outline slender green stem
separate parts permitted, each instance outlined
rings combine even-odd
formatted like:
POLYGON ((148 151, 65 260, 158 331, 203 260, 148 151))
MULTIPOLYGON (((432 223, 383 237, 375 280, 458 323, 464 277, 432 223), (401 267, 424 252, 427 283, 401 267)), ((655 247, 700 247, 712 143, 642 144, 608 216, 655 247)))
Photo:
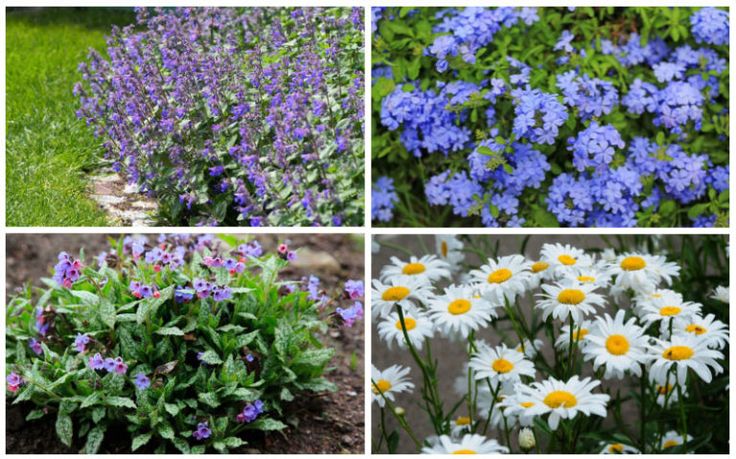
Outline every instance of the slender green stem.
MULTIPOLYGON (((379 440, 377 448, 378 452, 380 452, 380 449, 383 443, 384 438, 386 439, 387 449, 388 452, 388 438, 385 425, 385 408, 381 406, 380 411, 380 430, 381 434, 379 440)), ((382 397, 383 395, 382 391, 381 393, 382 397)))
POLYGON ((647 375, 646 366, 642 364, 642 374, 640 378, 640 450, 641 454, 646 454, 646 406, 647 402, 646 395, 646 381, 647 375))
MULTIPOLYGON (((372 387, 377 391, 384 401, 385 405, 388 406, 390 412, 399 424, 414 442, 418 450, 421 446, 421 442, 417 438, 410 426, 406 421, 406 420, 403 416, 399 416, 396 412, 396 406, 385 395, 377 385, 375 381, 371 380, 372 387)), ((384 408, 381 408, 382 420, 383 421, 384 412, 384 408)), ((383 432, 385 432, 384 426, 382 425, 383 432)))
POLYGON ((573 348, 575 343, 574 336, 574 321, 571 313, 569 316, 569 332, 570 336, 569 343, 568 356, 567 379, 572 375, 573 359, 573 348))
POLYGON ((677 384, 678 400, 680 416, 682 425, 683 449, 683 454, 687 454, 687 443, 688 431, 686 409, 685 411, 683 392, 681 383, 678 380, 677 384))

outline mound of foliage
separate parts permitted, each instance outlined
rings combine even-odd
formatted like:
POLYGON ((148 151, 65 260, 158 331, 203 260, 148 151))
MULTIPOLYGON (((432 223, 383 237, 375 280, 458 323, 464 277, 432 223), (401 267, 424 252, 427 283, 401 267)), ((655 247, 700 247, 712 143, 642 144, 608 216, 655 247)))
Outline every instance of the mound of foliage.
POLYGON ((239 225, 254 226, 361 225, 363 212, 363 14, 360 8, 185 8, 177 9, 139 9, 136 24, 112 30, 107 49, 108 59, 92 49, 88 61, 79 65, 84 80, 73 88, 82 103, 78 113, 104 142, 105 157, 134 184, 158 199, 160 222, 175 225, 239 225))
POLYGON ((729 69, 729 10, 710 8, 501 8, 373 8, 373 57, 372 61, 373 163, 372 219, 407 226, 726 226, 728 219, 729 69))
POLYGON ((264 255, 258 242, 245 243, 232 250, 209 237, 192 237, 179 235, 152 241, 129 237, 111 243, 111 250, 98 256, 96 266, 90 266, 62 251, 52 279, 41 279, 46 286, 33 293, 30 288, 8 303, 6 345, 7 387, 14 403, 27 401, 37 406, 26 419, 55 416, 57 437, 69 447, 77 436, 86 453, 97 453, 108 430, 123 423, 132 439, 132 451, 146 445, 157 452, 172 451, 171 445, 183 453, 201 453, 211 448, 221 452, 246 444, 242 435, 248 430, 273 431, 287 427, 279 419, 287 403, 304 393, 335 390, 335 386, 323 376, 335 350, 321 345, 320 336, 331 326, 351 326, 362 313, 363 282, 346 281, 345 292, 329 292, 333 298, 319 288, 318 277, 289 281, 279 274, 297 254, 282 243, 277 253, 264 255), (353 305, 328 311, 327 306, 336 302, 353 305))

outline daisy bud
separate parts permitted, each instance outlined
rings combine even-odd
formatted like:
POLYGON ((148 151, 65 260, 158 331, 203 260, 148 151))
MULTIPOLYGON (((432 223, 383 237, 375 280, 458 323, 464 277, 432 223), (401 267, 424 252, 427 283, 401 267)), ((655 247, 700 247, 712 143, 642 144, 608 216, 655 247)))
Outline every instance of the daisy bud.
POLYGON ((535 447, 536 443, 535 437, 533 431, 529 428, 525 427, 520 430, 518 438, 518 443, 521 449, 525 452, 527 452, 531 450, 535 447))
POLYGON ((399 406, 395 407, 394 411, 397 416, 401 417, 405 415, 405 409, 399 406))

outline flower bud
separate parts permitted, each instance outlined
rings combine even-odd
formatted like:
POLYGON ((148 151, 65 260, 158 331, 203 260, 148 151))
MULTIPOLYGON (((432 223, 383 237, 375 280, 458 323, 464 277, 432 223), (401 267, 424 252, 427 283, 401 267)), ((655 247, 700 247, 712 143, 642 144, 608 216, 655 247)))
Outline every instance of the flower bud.
POLYGON ((402 407, 398 406, 396 408, 395 406, 394 412, 397 416, 401 417, 405 415, 405 411, 402 407))
POLYGON ((525 452, 527 452, 531 450, 535 447, 536 443, 535 437, 533 431, 529 428, 525 427, 520 430, 518 438, 518 442, 521 449, 525 452))

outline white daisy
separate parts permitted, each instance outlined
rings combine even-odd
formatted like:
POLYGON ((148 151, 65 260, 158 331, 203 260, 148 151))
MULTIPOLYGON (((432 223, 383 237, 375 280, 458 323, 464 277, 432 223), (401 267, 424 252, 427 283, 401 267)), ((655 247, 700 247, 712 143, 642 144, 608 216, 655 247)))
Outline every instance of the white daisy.
POLYGON ((457 441, 446 435, 439 436, 439 441, 433 447, 425 446, 422 450, 422 454, 490 454, 509 453, 508 448, 501 445, 495 440, 491 439, 486 439, 484 436, 476 434, 467 434, 457 441))
MULTIPOLYGON (((686 442, 683 440, 683 436, 679 434, 675 431, 668 431, 663 437, 660 445, 660 449, 663 450, 682 445, 686 442)), ((694 438, 688 434, 687 437, 687 442, 689 442, 694 438)))
POLYGON ((531 275, 530 264, 522 255, 512 255, 499 258, 498 260, 489 259, 487 264, 483 265, 477 270, 472 270, 470 273, 472 279, 476 283, 482 294, 495 303, 502 304, 506 298, 511 302, 515 301, 516 296, 525 292, 531 275))
POLYGON ((645 292, 653 290, 663 281, 670 286, 673 277, 675 277, 679 274, 680 268, 677 264, 671 262, 667 262, 664 256, 644 254, 645 253, 626 253, 618 256, 616 262, 609 267, 609 272, 616 277, 615 282, 616 287, 625 289, 629 288, 638 292, 645 292))
POLYGON ((395 305, 400 305, 405 311, 416 312, 417 303, 426 304, 433 296, 432 291, 432 287, 427 284, 405 276, 398 278, 391 278, 385 284, 375 278, 372 283, 371 302, 372 317, 374 318, 387 316, 392 310, 395 305))
POLYGON ((606 417, 606 405, 610 398, 607 394, 594 394, 590 391, 601 383, 598 381, 592 381, 590 377, 581 380, 575 375, 566 382, 560 381, 553 378, 540 382, 535 382, 530 385, 518 384, 515 390, 522 396, 529 397, 535 404, 528 408, 528 415, 543 415, 549 413, 547 421, 551 430, 556 430, 560 419, 572 419, 580 412, 587 416, 594 415, 606 417))
POLYGON ((430 283, 437 281, 443 278, 451 278, 449 264, 433 255, 426 255, 419 258, 412 256, 408 262, 403 261, 396 257, 391 257, 391 264, 384 267, 381 272, 381 279, 385 281, 394 277, 407 276, 430 283))
POLYGON ((499 404, 499 406, 503 411, 504 417, 505 415, 510 426, 518 421, 521 426, 529 426, 533 425, 535 415, 530 413, 529 409, 537 403, 530 395, 524 395, 519 393, 514 389, 513 393, 505 397, 499 404))
POLYGON ((525 359, 523 354, 508 348, 504 343, 499 346, 494 348, 486 345, 479 345, 476 353, 471 356, 470 363, 470 368, 474 370, 475 374, 475 379, 482 380, 487 378, 491 380, 491 384, 494 388, 500 383, 511 383, 519 380, 522 375, 534 378, 535 374, 534 366, 532 362, 525 359))
POLYGON ((564 245, 557 243, 555 244, 543 244, 540 254, 540 259, 549 264, 549 268, 552 272, 555 278, 559 279, 565 277, 576 276, 593 265, 593 258, 582 250, 571 246, 567 244, 564 245))
POLYGON ((653 360, 649 372, 650 380, 656 382, 665 382, 667 374, 672 366, 676 365, 677 382, 684 385, 689 367, 708 384, 712 379, 710 367, 716 375, 724 370, 715 360, 724 358, 723 353, 708 348, 706 342, 691 334, 681 334, 671 337, 671 341, 655 340, 655 344, 650 344, 649 350, 651 354, 649 358, 653 360))
POLYGON ((472 421, 470 417, 464 416, 458 416, 458 417, 450 421, 451 433, 454 438, 456 438, 468 433, 470 433, 470 429, 472 428, 472 421))
POLYGON ((581 268, 577 273, 562 277, 564 278, 573 280, 585 284, 590 284, 595 286, 598 288, 608 288, 611 280, 611 274, 607 271, 597 266, 593 265, 585 268, 581 268))
POLYGON ((633 308, 637 316, 641 317, 643 309, 647 307, 655 307, 656 301, 666 296, 678 302, 683 302, 684 300, 681 294, 669 289, 657 289, 647 292, 641 292, 636 294, 633 299, 634 308, 633 308))
POLYGON ((537 261, 529 261, 530 264, 531 276, 529 276, 528 287, 530 289, 534 289, 538 288, 540 284, 544 281, 548 281, 554 278, 554 271, 550 269, 550 265, 548 262, 541 260, 537 261))
MULTIPOLYGON (((658 405, 664 407, 671 406, 679 401, 679 394, 676 385, 674 385, 675 377, 670 377, 670 381, 666 383, 659 383, 655 384, 655 390, 657 394, 657 398, 656 401, 658 405)), ((680 389, 684 398, 687 398, 687 390, 686 386, 680 387, 680 389)))
POLYGON ((712 298, 721 302, 728 304, 729 302, 729 287, 718 286, 714 291, 711 297, 712 298))
POLYGON ((688 320, 680 319, 676 319, 673 326, 673 334, 691 334, 696 336, 705 341, 708 347, 714 349, 722 349, 729 344, 728 329, 725 323, 715 319, 714 314, 708 314, 705 318, 695 315, 688 320))
POLYGON ((668 322, 673 319, 679 318, 686 320, 700 313, 702 305, 698 303, 684 301, 681 295, 670 290, 664 290, 659 296, 648 301, 640 303, 637 312, 646 327, 658 321, 668 322))
POLYGON ((640 454, 640 451, 636 448, 632 446, 617 442, 600 442, 598 447, 602 447, 600 454, 640 454))
MULTIPOLYGON (((425 338, 432 338, 434 333, 434 327, 432 321, 425 314, 418 311, 412 312, 408 311, 404 313, 404 323, 408 337, 413 347, 417 349, 421 350, 423 346, 425 338)), ((390 350, 395 341, 401 349, 407 347, 399 316, 397 312, 393 312, 384 318, 378 325, 378 332, 380 336, 387 344, 390 350)))
POLYGON ((593 285, 570 281, 563 283, 543 285, 542 289, 545 293, 538 295, 542 299, 536 303, 536 307, 543 310, 543 317, 545 321, 551 314, 553 318, 563 321, 567 320, 568 316, 572 316, 573 322, 578 322, 583 319, 586 314, 595 313, 595 307, 599 307, 603 306, 604 300, 603 296, 593 292, 597 288, 593 285))
MULTIPOLYGON (((594 323, 588 320, 584 320, 578 323, 575 323, 573 327, 575 331, 573 337, 577 348, 582 349, 587 346, 588 342, 584 339, 592 330, 594 326, 594 323)), ((560 334, 555 342, 555 347, 559 349, 566 350, 569 348, 570 342, 570 325, 565 325, 561 327, 560 334)))
POLYGON ((537 354, 543 345, 543 341, 540 339, 534 339, 533 342, 526 338, 513 349, 518 352, 523 354, 529 359, 533 359, 537 354))
POLYGON ((444 294, 436 297, 428 303, 428 312, 439 330, 447 336, 460 335, 463 339, 468 337, 471 330, 476 330, 490 323, 491 319, 496 317, 495 307, 484 298, 477 295, 472 287, 452 285, 446 288, 444 294))
POLYGON ((624 324, 625 310, 619 310, 613 320, 607 313, 604 317, 598 317, 594 331, 584 338, 588 343, 583 352, 585 361, 593 360, 593 368, 597 371, 601 366, 605 366, 604 378, 609 379, 613 377, 622 379, 626 371, 630 371, 633 375, 641 376, 641 364, 649 360, 646 353, 647 339, 642 328, 636 325, 636 318, 632 317, 624 324))
POLYGON ((395 394, 403 392, 409 392, 414 388, 414 384, 408 380, 408 375, 410 371, 410 367, 402 367, 398 365, 393 365, 382 371, 378 370, 373 364, 371 376, 372 381, 371 385, 373 396, 373 401, 376 401, 380 407, 385 407, 385 402, 384 397, 392 402, 395 402, 395 394))
POLYGON ((463 251, 464 244, 455 236, 451 235, 436 235, 435 238, 436 251, 439 257, 449 265, 449 269, 453 272, 459 271, 462 263, 466 257, 463 251))

